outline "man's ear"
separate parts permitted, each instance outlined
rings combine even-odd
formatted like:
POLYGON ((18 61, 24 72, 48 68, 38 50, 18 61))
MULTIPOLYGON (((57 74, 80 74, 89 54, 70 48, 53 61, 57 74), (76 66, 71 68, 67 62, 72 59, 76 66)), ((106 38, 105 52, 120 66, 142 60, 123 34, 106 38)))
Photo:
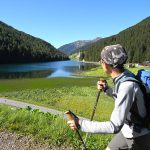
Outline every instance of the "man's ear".
POLYGON ((110 68, 110 64, 109 66, 108 64, 104 63, 105 68, 108 69, 110 68))
POLYGON ((104 62, 104 67, 106 71, 106 72, 110 74, 112 71, 113 67, 105 63, 104 62))

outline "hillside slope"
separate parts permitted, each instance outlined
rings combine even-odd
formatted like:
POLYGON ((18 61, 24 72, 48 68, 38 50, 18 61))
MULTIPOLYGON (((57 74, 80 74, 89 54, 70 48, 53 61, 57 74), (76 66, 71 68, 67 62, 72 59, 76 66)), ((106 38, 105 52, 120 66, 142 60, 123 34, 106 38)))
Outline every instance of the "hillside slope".
POLYGON ((128 61, 131 62, 137 62, 139 63, 145 61, 150 61, 150 17, 147 18, 135 25, 131 27, 124 30, 117 34, 103 39, 95 43, 90 45, 87 47, 82 49, 82 50, 84 53, 84 59, 88 61, 99 61, 100 57, 100 52, 104 46, 110 45, 113 44, 122 44, 126 49, 128 53, 129 58, 128 61))
POLYGON ((49 43, 43 40, 32 36, 23 32, 19 31, 8 25, 0 21, 0 63, 9 63, 34 62, 48 61, 63 60, 68 59, 68 57, 63 53, 59 51, 55 48, 49 43))

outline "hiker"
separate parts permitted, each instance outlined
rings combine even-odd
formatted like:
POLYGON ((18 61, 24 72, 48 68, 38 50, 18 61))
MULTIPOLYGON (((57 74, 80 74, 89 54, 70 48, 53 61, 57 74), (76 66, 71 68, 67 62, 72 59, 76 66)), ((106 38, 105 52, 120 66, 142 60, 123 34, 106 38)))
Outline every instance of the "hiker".
POLYGON ((124 64, 126 63, 128 57, 126 52, 124 48, 119 44, 115 44, 117 45, 112 45, 104 47, 101 53, 101 64, 104 72, 105 72, 112 77, 115 89, 110 88, 106 81, 98 81, 97 85, 97 89, 102 91, 109 96, 113 97, 115 101, 115 105, 110 118, 110 121, 102 122, 83 120, 78 118, 74 121, 75 120, 70 120, 67 122, 70 128, 74 130, 81 129, 83 132, 99 134, 110 134, 114 133, 115 135, 105 150, 120 150, 124 149, 137 150, 150 150, 150 132, 148 128, 144 126, 139 118, 144 118, 147 112, 144 103, 144 95, 138 83, 131 81, 119 82, 122 78, 127 77, 133 76, 133 74, 129 71, 124 68, 124 64))

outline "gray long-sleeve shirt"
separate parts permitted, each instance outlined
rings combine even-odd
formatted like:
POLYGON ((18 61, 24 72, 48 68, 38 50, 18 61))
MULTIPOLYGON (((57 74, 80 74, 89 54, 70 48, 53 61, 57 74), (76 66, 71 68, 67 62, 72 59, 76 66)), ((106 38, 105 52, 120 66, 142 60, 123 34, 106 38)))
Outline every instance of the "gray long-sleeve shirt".
MULTIPOLYGON (((146 114, 145 106, 144 105, 143 94, 140 89, 138 84, 134 82, 130 81, 125 81, 127 82, 122 82, 120 85, 117 93, 114 93, 114 92, 110 87, 107 91, 106 89, 106 94, 110 95, 108 96, 113 96, 115 100, 115 105, 110 118, 110 121, 103 122, 99 122, 86 120, 82 120, 81 123, 81 130, 85 132, 94 133, 100 133, 104 134, 115 133, 119 132, 121 130, 124 136, 127 138, 137 137, 148 133, 149 131, 148 129, 144 128, 142 128, 140 133, 137 132, 133 130, 133 127, 131 127, 128 125, 124 123, 126 118, 130 119, 131 113, 130 114, 130 109, 135 99, 136 96, 137 100, 137 104, 139 113, 141 117, 144 117, 146 114), (113 95, 116 94, 116 96, 113 95)), ((121 78, 127 74, 128 74, 128 71, 126 71, 116 78, 114 80, 115 84, 121 78)))

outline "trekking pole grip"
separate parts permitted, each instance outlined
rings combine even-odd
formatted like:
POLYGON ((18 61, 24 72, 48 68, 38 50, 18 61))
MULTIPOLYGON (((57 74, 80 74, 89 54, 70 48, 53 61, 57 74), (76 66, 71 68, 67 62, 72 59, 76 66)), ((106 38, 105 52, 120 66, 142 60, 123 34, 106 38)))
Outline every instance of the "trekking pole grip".
POLYGON ((73 116, 71 112, 72 111, 68 111, 64 113, 68 116, 69 120, 74 120, 73 116))
POLYGON ((76 120, 75 119, 78 117, 74 114, 70 111, 70 110, 64 113, 68 116, 69 120, 74 120, 76 125, 77 127, 77 129, 75 130, 78 135, 83 147, 82 146, 82 150, 86 150, 87 149, 85 144, 84 143, 84 142, 81 135, 79 131, 79 127, 76 123, 76 120))

